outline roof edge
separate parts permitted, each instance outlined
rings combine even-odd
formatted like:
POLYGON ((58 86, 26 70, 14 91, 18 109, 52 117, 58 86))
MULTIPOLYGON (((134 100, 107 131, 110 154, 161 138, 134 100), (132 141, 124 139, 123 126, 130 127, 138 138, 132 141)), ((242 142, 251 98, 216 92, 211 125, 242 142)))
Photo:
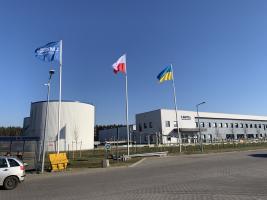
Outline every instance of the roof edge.
MULTIPOLYGON (((91 103, 78 101, 70 100, 62 100, 61 102, 76 103, 81 103, 89 105, 95 106, 95 105, 91 103)), ((48 102, 46 101, 34 101, 36 102, 31 102, 31 104, 44 103, 48 102)), ((52 102, 59 102, 59 100, 50 100, 49 102, 51 103, 52 102)))

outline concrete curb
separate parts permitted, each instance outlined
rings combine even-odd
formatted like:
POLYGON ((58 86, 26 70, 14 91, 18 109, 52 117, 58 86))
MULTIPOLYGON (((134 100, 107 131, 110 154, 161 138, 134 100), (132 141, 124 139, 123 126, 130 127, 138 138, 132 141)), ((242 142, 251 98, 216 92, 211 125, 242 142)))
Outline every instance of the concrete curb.
POLYGON ((140 164, 145 160, 147 159, 145 158, 143 158, 137 162, 130 165, 129 167, 134 167, 140 164))
POLYGON ((228 151, 216 152, 209 152, 199 153, 183 154, 185 153, 180 154, 176 154, 165 156, 168 157, 184 157, 197 156, 201 157, 202 156, 206 156, 211 155, 209 156, 224 154, 243 153, 247 152, 262 151, 267 150, 267 148, 262 148, 264 149, 259 148, 261 149, 257 149, 243 150, 228 151))
POLYGON ((147 158, 144 158, 132 164, 127 166, 128 165, 122 166, 116 166, 105 168, 72 168, 74 169, 68 168, 68 170, 67 171, 57 172, 46 172, 43 174, 35 174, 37 173, 31 174, 27 174, 25 179, 32 180, 47 178, 51 178, 67 176, 77 175, 97 173, 101 172, 101 173, 118 169, 130 167, 133 167, 139 164, 145 160, 147 158))

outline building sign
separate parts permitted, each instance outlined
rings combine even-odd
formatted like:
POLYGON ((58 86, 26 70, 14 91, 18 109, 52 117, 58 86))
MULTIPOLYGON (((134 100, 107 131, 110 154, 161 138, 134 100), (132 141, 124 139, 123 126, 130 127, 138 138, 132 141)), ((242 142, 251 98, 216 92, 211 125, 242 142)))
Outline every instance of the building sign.
POLYGON ((191 116, 181 116, 181 119, 184 120, 191 120, 191 116))

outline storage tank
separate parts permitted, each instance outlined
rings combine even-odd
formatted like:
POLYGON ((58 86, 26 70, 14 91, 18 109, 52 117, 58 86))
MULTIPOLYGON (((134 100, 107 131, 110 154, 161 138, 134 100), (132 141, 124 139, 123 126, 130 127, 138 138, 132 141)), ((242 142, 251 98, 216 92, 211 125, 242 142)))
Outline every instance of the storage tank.
MULTIPOLYGON (((60 151, 93 149, 94 147, 94 136, 95 114, 95 108, 93 105, 86 103, 71 101, 61 101, 61 111, 60 136, 59 149, 60 151)), ((41 101, 37 102, 33 102, 31 105, 30 117, 27 121, 29 125, 25 134, 29 136, 37 136, 41 138, 41 142, 43 137, 45 128, 46 113, 47 105, 47 101, 41 101)), ((49 105, 49 111, 47 115, 47 125, 46 132, 47 150, 50 151, 57 151, 58 123, 58 101, 50 101, 49 105)))

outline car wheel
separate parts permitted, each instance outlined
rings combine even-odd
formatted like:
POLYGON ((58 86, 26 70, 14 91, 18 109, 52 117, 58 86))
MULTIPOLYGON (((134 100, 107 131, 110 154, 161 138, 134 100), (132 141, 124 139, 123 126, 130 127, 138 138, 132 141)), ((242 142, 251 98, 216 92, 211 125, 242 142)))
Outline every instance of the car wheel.
POLYGON ((19 181, 17 177, 13 176, 9 176, 11 177, 7 177, 4 181, 4 184, 3 185, 6 190, 11 190, 15 188, 16 188, 16 185, 17 187, 19 181))

